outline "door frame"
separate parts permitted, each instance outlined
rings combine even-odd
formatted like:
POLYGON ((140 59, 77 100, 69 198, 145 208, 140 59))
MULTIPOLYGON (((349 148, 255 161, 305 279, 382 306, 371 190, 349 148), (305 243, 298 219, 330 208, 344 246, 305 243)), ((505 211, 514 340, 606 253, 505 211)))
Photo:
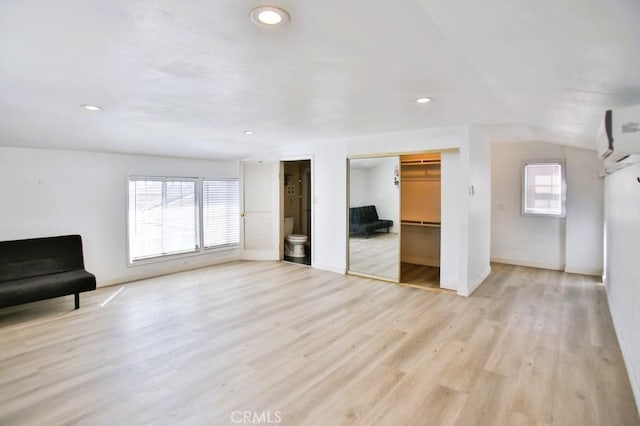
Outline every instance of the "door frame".
POLYGON ((284 181, 284 163, 294 161, 310 161, 310 184, 309 182, 311 197, 311 234, 309 238, 311 250, 311 268, 315 264, 316 252, 315 248, 316 244, 315 240, 316 230, 316 207, 317 201, 315 193, 315 163, 313 154, 302 155, 286 156, 281 157, 279 164, 279 221, 280 225, 279 236, 279 261, 284 260, 284 204, 285 200, 284 181))

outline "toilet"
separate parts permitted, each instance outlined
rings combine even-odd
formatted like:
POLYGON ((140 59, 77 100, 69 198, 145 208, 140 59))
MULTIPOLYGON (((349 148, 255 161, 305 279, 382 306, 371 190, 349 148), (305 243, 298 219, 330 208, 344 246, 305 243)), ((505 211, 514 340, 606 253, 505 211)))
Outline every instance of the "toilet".
POLYGON ((286 217, 284 221, 285 241, 285 256, 298 258, 301 257, 305 257, 305 244, 308 240, 307 235, 293 234, 294 221, 294 217, 286 217))

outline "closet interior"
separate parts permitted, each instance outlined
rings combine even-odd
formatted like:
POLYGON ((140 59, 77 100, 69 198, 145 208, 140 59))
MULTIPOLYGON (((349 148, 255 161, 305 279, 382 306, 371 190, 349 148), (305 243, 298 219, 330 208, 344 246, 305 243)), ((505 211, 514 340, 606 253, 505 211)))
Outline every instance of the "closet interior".
POLYGON ((401 257, 400 282, 422 287, 439 288, 440 276, 440 237, 441 215, 441 163, 440 152, 429 154, 405 155, 400 157, 401 167, 401 208, 400 212, 401 220, 401 257))

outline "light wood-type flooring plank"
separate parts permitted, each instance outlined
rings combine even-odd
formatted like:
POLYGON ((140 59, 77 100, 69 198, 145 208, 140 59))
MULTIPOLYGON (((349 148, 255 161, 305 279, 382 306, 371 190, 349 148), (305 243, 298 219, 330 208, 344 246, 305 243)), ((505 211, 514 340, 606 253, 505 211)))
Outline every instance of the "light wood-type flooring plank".
POLYGON ((81 295, 81 309, 73 311, 73 297, 64 297, 0 310, 0 425, 115 424, 220 425, 243 424, 336 425, 640 425, 638 414, 608 309, 604 288, 592 277, 494 263, 491 275, 469 299, 279 262, 234 262, 105 288, 81 295))

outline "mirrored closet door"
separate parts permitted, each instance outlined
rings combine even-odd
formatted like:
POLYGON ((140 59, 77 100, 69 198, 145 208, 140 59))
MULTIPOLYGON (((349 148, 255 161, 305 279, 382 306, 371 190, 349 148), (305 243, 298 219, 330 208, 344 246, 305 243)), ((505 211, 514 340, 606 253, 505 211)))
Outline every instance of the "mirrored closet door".
POLYGON ((399 235, 400 225, 400 160, 398 156, 387 157, 357 158, 349 160, 349 242, 348 249, 349 261, 349 273, 371 277, 399 283, 400 263, 400 239, 399 235))

